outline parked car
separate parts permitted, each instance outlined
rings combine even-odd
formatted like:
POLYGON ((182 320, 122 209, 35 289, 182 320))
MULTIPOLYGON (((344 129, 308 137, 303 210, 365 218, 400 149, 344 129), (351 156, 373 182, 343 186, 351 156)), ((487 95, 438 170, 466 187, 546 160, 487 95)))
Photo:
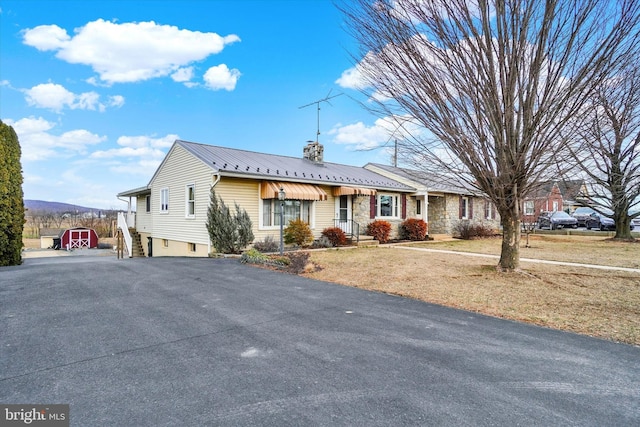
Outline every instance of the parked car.
POLYGON ((549 227, 552 230, 566 228, 577 228, 577 220, 565 212, 561 211, 556 211, 554 212, 542 212, 539 216, 537 222, 537 227, 540 229, 549 227))
POLYGON ((589 230, 593 228, 597 228, 601 230, 608 230, 615 231, 616 227, 614 220, 611 218, 598 213, 594 212, 586 219, 585 227, 589 230))
POLYGON ((579 207, 574 211, 572 215, 577 221, 577 225, 580 227, 586 227, 586 223, 592 214, 597 212, 595 210, 589 207, 579 207))
MULTIPOLYGON (((638 216, 631 220, 632 230, 636 231, 640 231, 640 216, 638 216)), ((636 207, 636 209, 632 211, 630 209, 629 214, 633 214, 638 212, 636 207)))

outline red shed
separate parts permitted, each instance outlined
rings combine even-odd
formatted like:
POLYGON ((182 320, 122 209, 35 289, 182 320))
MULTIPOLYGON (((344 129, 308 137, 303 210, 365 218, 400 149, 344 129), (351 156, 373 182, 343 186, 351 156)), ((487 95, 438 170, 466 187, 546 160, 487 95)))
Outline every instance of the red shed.
POLYGON ((97 248, 98 244, 98 238, 97 234, 93 229, 81 227, 76 227, 74 228, 66 229, 61 236, 61 249, 88 248, 97 248))

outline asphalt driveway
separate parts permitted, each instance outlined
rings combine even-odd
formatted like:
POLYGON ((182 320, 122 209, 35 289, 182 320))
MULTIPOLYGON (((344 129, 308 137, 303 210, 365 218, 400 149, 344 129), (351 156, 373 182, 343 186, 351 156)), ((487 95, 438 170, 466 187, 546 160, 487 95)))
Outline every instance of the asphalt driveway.
POLYGON ((332 426, 469 425, 640 425, 640 348, 478 315, 412 300, 325 283, 243 265, 232 259, 141 258, 120 260, 111 257, 28 258, 23 266, 0 268, 0 403, 41 404, 70 403, 71 426, 235 425, 240 426, 328 425, 332 426))

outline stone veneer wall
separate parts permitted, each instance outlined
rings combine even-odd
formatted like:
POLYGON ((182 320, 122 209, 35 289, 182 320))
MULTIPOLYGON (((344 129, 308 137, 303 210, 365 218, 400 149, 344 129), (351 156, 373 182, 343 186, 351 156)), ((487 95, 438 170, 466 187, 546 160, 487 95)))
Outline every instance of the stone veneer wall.
MULTIPOLYGON (((370 218, 370 196, 353 197, 353 220, 359 224, 360 224, 360 234, 362 235, 366 234, 366 226, 375 220, 370 218)), ((399 237, 399 228, 404 219, 384 219, 391 224, 391 231, 390 238, 394 239, 399 237)), ((415 198, 408 196, 406 198, 406 205, 407 218, 414 217, 416 202, 415 198)))
MULTIPOLYGON (((446 234, 450 235, 454 234, 454 227, 458 224, 459 218, 459 196, 454 194, 446 194, 443 196, 428 196, 428 206, 422 208, 428 212, 428 226, 429 234, 446 234)), ((366 234, 366 225, 373 221, 370 217, 370 196, 353 197, 353 220, 361 225, 360 234, 366 234)), ((484 199, 473 196, 470 200, 473 205, 472 220, 479 221, 492 226, 498 231, 500 223, 498 219, 494 220, 488 220, 484 219, 484 199)), ((415 217, 416 198, 407 196, 407 218, 415 217)), ((394 220, 386 220, 392 225, 391 238, 397 238, 399 235, 399 226, 405 220, 399 219, 394 220)))
MULTIPOLYGON (((454 229, 460 220, 459 217, 459 196, 454 194, 446 194, 443 196, 428 196, 428 212, 429 234, 454 234, 454 229)), ((473 206, 471 220, 475 222, 482 222, 492 227, 498 231, 500 227, 499 217, 493 220, 488 220, 484 218, 485 210, 484 199, 477 197, 470 197, 470 202, 473 206)))
MULTIPOLYGON (((428 196, 428 212, 429 234, 453 234, 453 227, 457 224, 459 213, 459 195, 446 195, 442 196, 428 196)), ((474 215, 475 213, 475 204, 474 206, 474 215)))

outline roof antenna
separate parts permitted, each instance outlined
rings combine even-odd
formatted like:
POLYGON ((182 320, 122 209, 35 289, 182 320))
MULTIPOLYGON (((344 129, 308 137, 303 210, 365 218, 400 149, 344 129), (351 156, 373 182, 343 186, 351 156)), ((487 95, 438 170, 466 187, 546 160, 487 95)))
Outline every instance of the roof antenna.
POLYGON ((320 132, 320 103, 325 102, 332 105, 329 101, 331 99, 339 96, 344 93, 341 93, 331 96, 332 88, 327 95, 327 96, 323 98, 305 105, 298 107, 301 109, 315 104, 317 107, 317 124, 316 143, 318 143, 320 132))

